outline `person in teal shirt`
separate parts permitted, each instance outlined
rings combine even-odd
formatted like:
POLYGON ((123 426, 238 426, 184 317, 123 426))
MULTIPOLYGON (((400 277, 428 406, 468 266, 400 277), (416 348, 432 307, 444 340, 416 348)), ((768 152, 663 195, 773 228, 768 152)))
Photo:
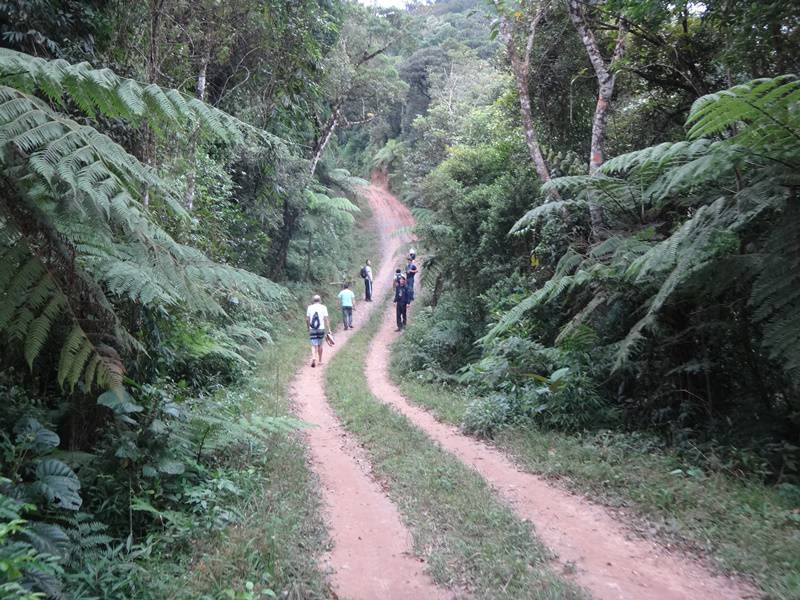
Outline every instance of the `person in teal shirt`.
POLYGON ((355 295, 349 288, 349 283, 345 283, 342 290, 339 292, 338 297, 339 303, 342 311, 344 328, 345 330, 353 328, 352 321, 352 314, 355 307, 355 295))

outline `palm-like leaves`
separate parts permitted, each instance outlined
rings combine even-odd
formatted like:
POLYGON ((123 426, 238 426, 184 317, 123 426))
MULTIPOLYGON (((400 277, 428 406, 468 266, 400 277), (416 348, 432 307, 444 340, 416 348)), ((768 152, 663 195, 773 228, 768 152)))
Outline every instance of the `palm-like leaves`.
POLYGON ((154 84, 141 84, 134 80, 122 77, 108 69, 94 69, 87 63, 71 64, 63 60, 47 60, 6 49, 0 49, 0 77, 4 83, 29 95, 39 92, 60 108, 64 108, 66 99, 70 100, 89 116, 101 115, 133 121, 146 121, 158 128, 171 128, 180 125, 198 125, 214 136, 228 143, 242 143, 248 136, 258 142, 277 139, 219 110, 176 90, 163 88, 154 84))
POLYGON ((179 202, 157 174, 93 127, 80 124, 32 94, 41 92, 58 107, 68 99, 90 115, 95 113, 172 128, 198 124, 223 141, 237 143, 247 138, 260 142, 273 140, 225 113, 171 90, 142 85, 104 70, 57 61, 48 61, 5 50, 0 54, 0 145, 0 165, 4 194, 0 232, 0 289, 4 295, 0 313, 0 332, 13 339, 24 340, 24 355, 31 366, 53 335, 62 339, 58 362, 58 382, 71 388, 81 379, 88 385, 115 386, 121 382, 124 367, 119 354, 137 345, 118 320, 113 301, 120 297, 144 306, 171 306, 225 319, 231 305, 262 318, 267 310, 280 304, 284 293, 280 286, 246 271, 215 263, 194 248, 178 244, 138 202, 145 188, 180 218, 185 214, 179 202))
MULTIPOLYGON (((581 297, 591 304, 593 297, 615 298, 614 290, 629 289, 628 297, 641 297, 637 319, 630 324, 626 335, 614 343, 614 369, 624 369, 657 327, 663 310, 682 296, 720 293, 719 285, 732 290, 737 286, 752 285, 751 303, 755 322, 763 327, 763 342, 771 357, 781 362, 795 381, 800 381, 800 284, 797 235, 800 219, 796 196, 797 170, 800 165, 800 81, 792 75, 769 79, 761 79, 698 99, 687 121, 690 128, 688 141, 662 144, 614 158, 603 165, 596 177, 563 177, 552 180, 543 190, 556 189, 566 198, 590 197, 604 204, 623 227, 655 219, 666 209, 677 215, 691 207, 682 224, 661 241, 613 237, 594 248, 584 260, 564 256, 568 269, 558 269, 554 277, 507 314, 488 334, 487 341, 509 329, 530 310, 559 298, 564 292, 580 288, 595 292, 581 297), (743 254, 740 239, 758 239, 750 250, 743 254)), ((530 211, 512 228, 512 233, 523 231, 571 201, 546 203, 530 211)), ((592 312, 579 305, 569 327, 592 312)))

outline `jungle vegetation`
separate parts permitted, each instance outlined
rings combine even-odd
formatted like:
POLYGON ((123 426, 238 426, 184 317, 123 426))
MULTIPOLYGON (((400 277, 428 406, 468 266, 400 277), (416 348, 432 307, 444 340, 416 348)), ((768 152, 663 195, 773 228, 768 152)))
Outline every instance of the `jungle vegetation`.
MULTIPOLYGON (((800 8, 793 2, 618 0, 438 0, 378 11, 349 0, 146 0, 16 0, 0 3, 0 331, 0 597, 104 598, 148 597, 147 560, 244 519, 232 506, 246 491, 246 468, 299 422, 288 415, 254 413, 245 390, 263 364, 263 349, 286 337, 286 323, 311 289, 356 273, 356 189, 375 169, 384 171, 417 218, 426 302, 397 352, 400 370, 469 393, 472 401, 463 418, 464 430, 489 438, 510 425, 570 432, 605 430, 643 434, 702 461, 703 467, 754 478, 800 499, 800 180, 800 8)), ((269 579, 260 588, 276 594, 282 583, 269 579)))

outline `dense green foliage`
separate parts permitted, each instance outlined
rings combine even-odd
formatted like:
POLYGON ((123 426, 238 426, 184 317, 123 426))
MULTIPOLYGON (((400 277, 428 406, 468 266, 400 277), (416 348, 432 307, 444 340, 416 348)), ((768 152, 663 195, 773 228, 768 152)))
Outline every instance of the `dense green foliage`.
MULTIPOLYGON (((800 473, 800 405, 797 252, 797 170, 800 159, 800 95, 796 77, 784 74, 797 67, 797 8, 774 2, 756 15, 746 5, 608 1, 598 3, 583 17, 606 57, 614 48, 617 23, 624 23, 624 58, 615 68, 616 85, 605 137, 608 160, 590 176, 587 161, 597 89, 584 46, 562 3, 500 3, 521 23, 539 13, 526 84, 545 161, 553 180, 541 185, 522 137, 518 95, 500 62, 486 62, 488 31, 482 46, 470 47, 468 34, 444 42, 432 34, 420 37, 426 55, 445 56, 446 69, 432 66, 423 81, 414 80, 409 90, 423 86, 428 100, 377 156, 393 173, 393 184, 415 208, 425 260, 423 267, 428 307, 419 312, 398 353, 401 368, 425 378, 468 387, 477 398, 464 416, 465 429, 489 436, 510 422, 570 431, 607 428, 652 430, 679 448, 698 443, 735 456, 758 456, 736 468, 768 480, 797 484, 800 473), (590 218, 590 206, 601 207, 602 230, 590 218)), ((487 10, 485 4, 441 2, 456 11, 487 10)))
MULTIPOLYGON (((730 470, 790 486, 799 484, 800 388, 797 173, 800 166, 800 83, 800 15, 794 2, 608 0, 594 3, 449 0, 415 3, 405 10, 372 10, 353 0, 111 1, 14 0, 0 4, 0 295, 0 593, 22 597, 120 598, 173 593, 148 579, 141 565, 171 549, 191 553, 191 539, 228 534, 249 521, 235 506, 256 488, 247 465, 280 470, 279 461, 259 460, 276 438, 301 425, 281 412, 272 415, 254 402, 255 369, 266 370, 262 352, 312 290, 328 295, 331 283, 354 277, 369 239, 358 226, 357 188, 378 169, 417 215, 427 307, 418 307, 400 353, 402 368, 448 385, 468 386, 474 400, 463 416, 465 429, 490 437, 510 423, 572 431, 591 429, 645 430, 677 448, 711 448, 730 470), (546 172, 530 163, 539 150, 546 172)), ((213 594, 249 598, 292 587, 270 566, 255 591, 215 583, 213 594)), ((309 573, 307 588, 322 595, 321 578, 309 573)))
MULTIPOLYGON (((351 3, 337 1, 192 3, 172 0, 146 3, 4 2, 0 56, 0 174, 4 195, 0 207, 0 337, 0 384, 4 398, 0 422, 0 584, 6 596, 137 598, 156 589, 141 567, 143 562, 167 549, 189 551, 192 538, 218 533, 246 518, 232 507, 242 495, 257 493, 243 479, 280 466, 258 460, 278 437, 302 425, 292 418, 263 411, 248 394, 265 345, 288 333, 282 323, 315 290, 327 295, 329 282, 355 276, 363 249, 356 238, 354 193, 365 182, 312 151, 324 137, 324 121, 344 106, 349 110, 369 95, 366 84, 398 24, 351 3), (328 54, 345 45, 348 36, 361 39, 356 51, 376 55, 361 61, 358 87, 331 69, 328 54)), ((280 577, 258 587, 265 593, 292 583, 280 577)), ((217 593, 246 593, 231 583, 217 593)), ((387 75, 387 93, 402 83, 387 75)), ((379 118, 383 95, 369 109, 379 118)))

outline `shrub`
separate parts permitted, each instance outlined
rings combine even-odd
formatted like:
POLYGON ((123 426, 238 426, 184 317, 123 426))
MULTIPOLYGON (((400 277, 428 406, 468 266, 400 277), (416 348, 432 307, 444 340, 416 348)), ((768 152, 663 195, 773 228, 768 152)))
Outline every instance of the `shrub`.
POLYGON ((481 437, 491 438, 498 429, 507 423, 512 412, 511 403, 506 395, 502 394, 491 394, 493 395, 476 397, 468 406, 465 412, 462 427, 465 432, 481 437))
POLYGON ((435 379, 450 379, 452 375, 471 353, 475 336, 476 324, 469 321, 469 316, 475 313, 469 300, 454 294, 444 294, 436 307, 415 311, 413 320, 398 346, 397 365, 403 372, 417 372, 422 378, 435 379))

